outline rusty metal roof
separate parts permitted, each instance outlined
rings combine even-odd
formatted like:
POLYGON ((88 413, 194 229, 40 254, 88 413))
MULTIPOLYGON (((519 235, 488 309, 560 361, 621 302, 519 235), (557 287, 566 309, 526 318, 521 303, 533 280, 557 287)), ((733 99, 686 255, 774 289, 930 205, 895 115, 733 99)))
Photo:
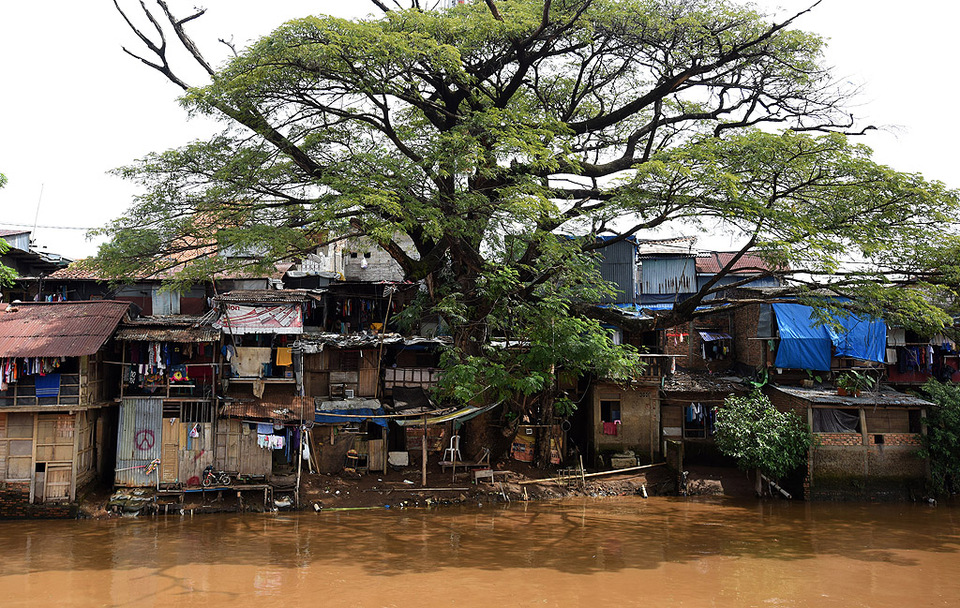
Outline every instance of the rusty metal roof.
POLYGON ((189 343, 214 342, 219 341, 220 331, 209 327, 123 327, 116 333, 116 339, 124 341, 140 341, 189 343))
POLYGON ((7 307, 0 315, 0 357, 82 356, 96 353, 111 336, 130 307, 130 302, 108 301, 81 301, 77 302, 42 303, 25 303, 7 307))
POLYGON ((216 296, 215 300, 223 302, 256 303, 298 303, 305 302, 311 299, 318 300, 326 290, 290 289, 285 290, 235 290, 216 296))
MULTIPOLYGON (((111 279, 88 267, 83 259, 70 264, 68 267, 60 269, 46 277, 49 280, 73 280, 96 281, 107 281, 111 279)), ((293 265, 292 261, 275 264, 274 270, 266 273, 255 273, 245 270, 215 273, 213 278, 217 280, 235 280, 268 278, 280 280, 293 265)), ((142 281, 161 281, 174 276, 180 267, 174 268, 153 273, 138 273, 124 278, 142 281)))
POLYGON ((156 316, 145 316, 125 321, 117 333, 116 339, 126 341, 146 341, 192 343, 207 342, 217 342, 220 337, 220 331, 210 325, 211 315, 198 316, 182 315, 160 315, 156 316))
POLYGON ((262 398, 257 398, 252 395, 249 385, 231 386, 226 396, 227 400, 221 407, 220 412, 223 417, 255 420, 285 422, 301 422, 300 414, 302 405, 304 420, 313 422, 314 414, 314 404, 312 398, 293 395, 292 386, 265 386, 262 398))

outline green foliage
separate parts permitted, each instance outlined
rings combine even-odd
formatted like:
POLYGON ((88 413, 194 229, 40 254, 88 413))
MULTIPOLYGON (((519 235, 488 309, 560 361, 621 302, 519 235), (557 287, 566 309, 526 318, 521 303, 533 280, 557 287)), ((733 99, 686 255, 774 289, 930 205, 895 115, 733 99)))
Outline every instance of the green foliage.
POLYGON ((784 477, 805 463, 812 438, 809 428, 794 412, 779 412, 761 392, 756 392, 746 397, 727 397, 723 407, 717 410, 714 436, 719 450, 724 454, 735 458, 740 469, 747 471, 758 469, 769 478, 776 480, 784 477))
MULTIPOLYGON (((17 275, 15 270, 0 263, 0 286, 6 286, 12 284, 17 275)), ((0 254, 4 254, 9 250, 9 246, 4 239, 0 238, 0 254)), ((0 189, 6 184, 7 178, 3 173, 0 173, 0 189)))
POLYGON ((869 375, 865 372, 857 370, 848 370, 839 375, 835 382, 837 387, 841 387, 850 392, 856 394, 872 388, 876 385, 876 379, 869 375))
POLYGON ((927 433, 923 438, 924 446, 920 453, 921 457, 930 458, 930 467, 931 485, 937 494, 948 494, 960 491, 960 385, 929 380, 923 387, 929 398, 935 405, 927 410, 927 433))

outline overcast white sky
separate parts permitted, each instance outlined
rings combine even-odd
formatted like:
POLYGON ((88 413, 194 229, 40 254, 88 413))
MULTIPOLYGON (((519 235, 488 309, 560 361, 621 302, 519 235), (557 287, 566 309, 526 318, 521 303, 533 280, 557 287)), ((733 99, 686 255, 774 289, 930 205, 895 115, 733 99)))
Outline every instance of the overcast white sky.
MULTIPOLYGON (((151 151, 167 149, 212 132, 210 125, 188 118, 176 101, 179 89, 123 53, 120 45, 135 47, 136 42, 108 0, 55 0, 0 3, 0 169, 10 181, 0 192, 0 229, 39 226, 35 234, 37 245, 76 259, 94 253, 97 245, 85 240, 83 230, 56 229, 51 226, 80 228, 99 227, 129 207, 135 186, 106 173, 151 151)), ((824 35, 831 41, 826 57, 836 76, 863 86, 863 93, 852 109, 871 124, 889 128, 859 139, 875 149, 877 160, 900 170, 915 172, 960 188, 952 148, 960 138, 960 124, 952 115, 960 87, 954 71, 960 3, 946 0, 917 0, 907 3, 884 0, 823 0, 820 6, 797 22, 796 27, 824 35)), ((318 12, 353 18, 372 12, 368 0, 206 0, 207 14, 189 31, 210 58, 223 59, 227 49, 216 38, 230 38, 242 45, 290 18, 318 12)), ((755 4, 781 18, 807 8, 814 0, 760 0, 755 4)), ((168 0, 173 10, 186 15, 198 0, 168 0)))

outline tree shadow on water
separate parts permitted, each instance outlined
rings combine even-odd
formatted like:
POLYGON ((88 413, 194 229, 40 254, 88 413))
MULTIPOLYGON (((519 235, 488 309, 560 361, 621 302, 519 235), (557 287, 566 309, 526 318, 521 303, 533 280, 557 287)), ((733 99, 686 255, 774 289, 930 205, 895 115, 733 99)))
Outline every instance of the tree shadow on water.
POLYGON ((960 541, 960 521, 954 509, 906 505, 866 505, 657 498, 646 500, 635 498, 520 504, 503 507, 355 511, 270 515, 232 515, 107 521, 103 522, 0 522, 0 550, 6 558, 0 569, 1 576, 51 570, 94 570, 147 568, 151 576, 171 577, 171 585, 180 584, 172 569, 188 564, 240 565, 283 569, 306 568, 319 573, 346 563, 361 568, 368 575, 387 577, 460 568, 496 571, 516 568, 541 569, 580 574, 636 569, 655 569, 666 563, 687 563, 715 556, 773 560, 803 560, 826 556, 907 566, 918 564, 914 551, 956 554, 960 541))

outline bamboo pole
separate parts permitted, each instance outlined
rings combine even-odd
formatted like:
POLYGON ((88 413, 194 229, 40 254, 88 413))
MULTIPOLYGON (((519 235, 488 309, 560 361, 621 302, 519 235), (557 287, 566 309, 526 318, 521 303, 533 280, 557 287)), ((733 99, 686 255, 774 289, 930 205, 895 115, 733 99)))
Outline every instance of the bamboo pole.
MULTIPOLYGON (((613 470, 585 474, 581 474, 581 479, 594 477, 611 475, 642 470, 665 465, 667 463, 656 463, 652 464, 613 470)), ((545 479, 528 480, 519 482, 518 485, 527 485, 541 483, 558 483, 558 480, 551 478, 543 478, 545 479)))
POLYGON ((422 447, 421 454, 422 452, 422 481, 421 485, 426 488, 427 484, 427 417, 425 413, 423 416, 423 424, 422 447))

